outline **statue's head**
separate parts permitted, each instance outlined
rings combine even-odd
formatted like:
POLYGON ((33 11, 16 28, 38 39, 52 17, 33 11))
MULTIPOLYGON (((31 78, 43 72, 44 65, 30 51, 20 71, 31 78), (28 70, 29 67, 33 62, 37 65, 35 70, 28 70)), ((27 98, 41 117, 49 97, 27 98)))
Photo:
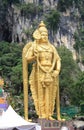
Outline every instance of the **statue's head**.
POLYGON ((38 30, 37 28, 33 34, 33 37, 37 40, 41 40, 43 42, 47 42, 48 40, 48 31, 46 27, 46 26, 42 20, 38 27, 38 30))

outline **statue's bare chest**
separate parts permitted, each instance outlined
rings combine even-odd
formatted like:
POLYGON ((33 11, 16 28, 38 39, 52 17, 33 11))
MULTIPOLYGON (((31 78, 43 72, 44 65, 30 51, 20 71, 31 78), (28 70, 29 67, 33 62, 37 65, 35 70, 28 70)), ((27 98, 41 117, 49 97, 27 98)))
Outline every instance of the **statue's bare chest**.
POLYGON ((42 60, 46 60, 47 62, 52 60, 53 54, 53 50, 50 46, 46 46, 41 45, 37 47, 39 48, 38 49, 39 59, 42 60))

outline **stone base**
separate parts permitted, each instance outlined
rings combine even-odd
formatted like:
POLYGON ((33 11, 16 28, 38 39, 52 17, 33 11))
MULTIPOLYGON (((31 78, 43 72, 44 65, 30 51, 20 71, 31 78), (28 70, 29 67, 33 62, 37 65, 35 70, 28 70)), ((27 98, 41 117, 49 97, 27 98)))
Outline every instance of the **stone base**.
POLYGON ((61 121, 53 120, 53 121, 45 119, 38 119, 38 122, 41 126, 41 130, 59 130, 64 126, 70 129, 70 130, 74 130, 73 123, 70 121, 61 121))

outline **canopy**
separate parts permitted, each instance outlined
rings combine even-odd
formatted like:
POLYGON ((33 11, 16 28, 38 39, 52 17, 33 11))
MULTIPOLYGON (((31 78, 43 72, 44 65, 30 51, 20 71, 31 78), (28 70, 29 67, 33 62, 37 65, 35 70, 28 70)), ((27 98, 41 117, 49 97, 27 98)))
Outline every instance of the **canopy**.
POLYGON ((7 110, 4 112, 3 113, 1 117, 0 115, 0 130, 8 130, 6 129, 11 130, 13 130, 13 128, 18 128, 16 129, 18 130, 18 129, 21 130, 21 127, 24 127, 23 130, 41 130, 41 126, 40 126, 36 123, 32 123, 28 122, 22 118, 22 117, 17 114, 11 106, 9 106, 7 110))
POLYGON ((74 126, 77 128, 82 128, 83 127, 84 129, 84 121, 77 120, 73 122, 74 126))

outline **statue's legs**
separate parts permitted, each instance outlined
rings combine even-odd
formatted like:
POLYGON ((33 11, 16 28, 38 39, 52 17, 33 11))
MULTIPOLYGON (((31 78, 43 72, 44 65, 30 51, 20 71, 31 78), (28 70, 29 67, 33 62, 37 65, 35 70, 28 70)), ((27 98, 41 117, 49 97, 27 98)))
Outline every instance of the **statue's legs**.
POLYGON ((55 83, 54 82, 50 85, 49 90, 49 118, 50 120, 54 120, 54 118, 52 118, 53 113, 54 109, 56 96, 56 92, 57 88, 55 83))
POLYGON ((45 109, 46 117, 48 120, 49 115, 50 107, 49 105, 50 99, 49 95, 50 97, 50 93, 49 88, 51 86, 46 86, 45 91, 45 109))
POLYGON ((43 88, 43 87, 40 83, 39 86, 40 84, 39 89, 39 98, 38 96, 39 102, 39 118, 46 118, 45 107, 45 88, 43 88))

